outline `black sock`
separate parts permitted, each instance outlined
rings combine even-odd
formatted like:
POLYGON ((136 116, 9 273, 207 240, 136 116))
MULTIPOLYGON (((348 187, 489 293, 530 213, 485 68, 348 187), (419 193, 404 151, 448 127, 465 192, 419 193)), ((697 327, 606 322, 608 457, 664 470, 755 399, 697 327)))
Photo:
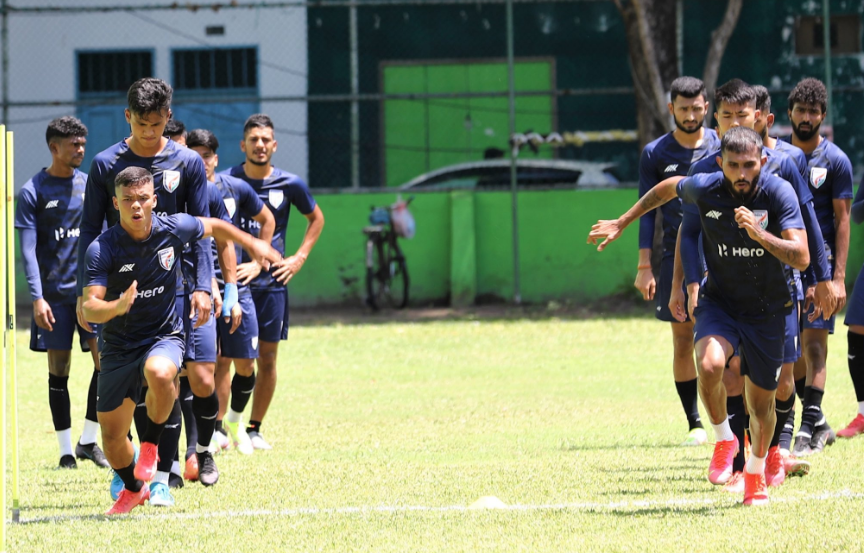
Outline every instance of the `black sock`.
MULTIPOLYGON (((246 407, 254 389, 256 379, 254 371, 250 376, 243 376, 236 372, 231 383, 231 398, 230 405, 232 410, 238 413, 242 413, 246 407)), ((696 413, 698 421, 698 407, 696 413)), ((694 391, 695 389, 695 379, 694 382, 694 391)), ((679 388, 679 395, 681 393, 679 388)))
POLYGON ((127 467, 119 469, 115 469, 116 474, 124 481, 125 488, 133 492, 138 492, 145 483, 134 478, 135 461, 134 461, 127 467))
MULTIPOLYGON (((698 394, 697 379, 693 379, 689 381, 679 382, 675 382, 677 392, 689 424, 689 431, 698 428, 703 428, 698 408, 698 394)), ((232 409, 239 412, 238 409, 233 408, 234 388, 232 381, 232 409)), ((235 375, 235 381, 239 375, 235 375)), ((253 375, 253 386, 254 384, 254 373, 253 375)))
POLYGON ((55 431, 59 431, 66 430, 71 428, 71 407, 68 386, 68 377, 62 377, 49 374, 48 382, 49 388, 49 404, 52 416, 55 431))
POLYGON ((821 404, 822 398, 824 392, 820 389, 811 386, 807 386, 805 391, 802 410, 802 421, 797 435, 810 439, 817 424, 822 418, 821 404))
POLYGON ((794 401, 793 403, 793 407, 788 414, 784 425, 783 426, 779 440, 780 449, 784 449, 788 451, 791 451, 792 442, 795 424, 795 416, 794 401))
POLYGON ((162 472, 169 473, 177 455, 181 429, 181 424, 182 418, 179 400, 175 400, 172 410, 164 426, 164 430, 158 444, 158 448, 159 460, 157 464, 157 471, 162 472))
POLYGON ((215 391, 210 396, 206 397, 193 396, 192 402, 198 431, 198 444, 204 446, 209 446, 215 428, 216 418, 218 415, 219 401, 215 391))
POLYGON ((147 427, 144 434, 141 438, 141 443, 146 442, 155 444, 159 444, 160 438, 167 423, 167 421, 162 423, 157 423, 148 417, 147 427))
POLYGON ((220 420, 217 420, 215 426, 215 431, 221 432, 224 433, 223 426, 223 422, 220 418, 220 420))
POLYGON ((260 434, 261 421, 258 421, 250 420, 247 425, 247 433, 250 432, 259 432, 260 434))
POLYGON ((95 422, 98 422, 96 406, 97 388, 98 378, 99 372, 94 369, 88 391, 85 419, 95 422))
MULTIPOLYGON (((133 418, 135 424, 135 428, 140 442, 144 442, 143 438, 148 426, 148 419, 145 398, 147 389, 143 388, 140 399, 134 411, 133 418)), ((130 441, 131 439, 131 429, 130 431, 130 441)))
POLYGON ((806 390, 806 377, 802 377, 801 379, 795 380, 795 391, 799 399, 803 403, 806 390))
POLYGON ((180 377, 180 406, 183 417, 183 427, 185 428, 187 451, 186 456, 187 460, 191 452, 194 453, 196 444, 198 440, 198 428, 196 422, 193 405, 193 397, 191 386, 187 377, 180 377))
POLYGON ((864 401, 864 335, 850 332, 847 334, 848 348, 848 363, 850 375, 854 388, 856 396, 856 400, 860 402, 864 401))
POLYGON ((788 418, 793 409, 795 401, 795 395, 793 392, 788 399, 782 400, 775 398, 775 402, 776 422, 774 431, 770 445, 771 447, 780 445, 780 440, 788 418))
POLYGON ((743 471, 745 462, 744 455, 744 435, 746 426, 745 421, 745 412, 743 396, 740 395, 736 396, 727 396, 727 410, 729 423, 733 433, 737 437, 739 444, 739 452, 733 462, 733 472, 743 471))

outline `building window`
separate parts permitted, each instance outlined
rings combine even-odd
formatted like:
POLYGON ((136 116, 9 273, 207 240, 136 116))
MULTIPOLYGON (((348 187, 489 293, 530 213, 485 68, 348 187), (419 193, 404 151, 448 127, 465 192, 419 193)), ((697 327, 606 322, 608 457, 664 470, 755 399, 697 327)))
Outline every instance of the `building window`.
POLYGON ((125 92, 137 79, 153 76, 153 53, 149 51, 115 51, 113 52, 78 52, 78 92, 83 95, 125 92))
MULTIPOLYGON (((832 55, 853 54, 861 52, 861 27, 859 14, 852 15, 836 15, 830 17, 830 46, 832 55)), ((796 23, 796 37, 795 46, 797 55, 808 56, 824 56, 824 33, 823 18, 814 16, 800 16, 796 23)))
POLYGON ((208 48, 210 49, 190 50, 186 49, 173 51, 173 84, 177 91, 193 91, 239 89, 257 89, 257 48, 208 48))

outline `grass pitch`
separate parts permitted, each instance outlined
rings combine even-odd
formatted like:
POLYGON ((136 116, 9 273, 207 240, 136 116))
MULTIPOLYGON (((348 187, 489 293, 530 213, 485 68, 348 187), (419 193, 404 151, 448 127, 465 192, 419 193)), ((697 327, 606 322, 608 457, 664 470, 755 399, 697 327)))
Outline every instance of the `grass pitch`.
MULTIPOLYGON (((281 352, 277 395, 262 431, 275 450, 246 457, 231 451, 216 458, 222 477, 213 489, 191 484, 175 492, 176 508, 138 507, 130 516, 108 519, 100 515, 110 507, 109 473, 83 461, 76 472, 55 470, 58 457, 47 401, 45 355, 28 352, 26 332, 18 333, 19 365, 22 524, 8 526, 7 551, 183 551, 202 550, 250 552, 307 550, 430 551, 702 551, 861 550, 864 545, 864 473, 861 469, 864 437, 840 442, 813 459, 812 473, 772 490, 769 507, 742 508, 741 498, 720 492, 706 478, 711 447, 677 448, 687 428, 671 377, 671 343, 668 325, 644 317, 583 320, 510 318, 461 320, 325 323, 294 327, 281 352), (471 509, 471 504, 483 497, 496 496, 507 508, 471 509)), ((845 329, 838 325, 838 334, 830 339, 829 379, 824 408, 834 428, 841 428, 854 416, 856 404, 845 361, 845 329)), ((90 370, 89 355, 77 353, 71 379, 74 439, 80 434, 90 370)))

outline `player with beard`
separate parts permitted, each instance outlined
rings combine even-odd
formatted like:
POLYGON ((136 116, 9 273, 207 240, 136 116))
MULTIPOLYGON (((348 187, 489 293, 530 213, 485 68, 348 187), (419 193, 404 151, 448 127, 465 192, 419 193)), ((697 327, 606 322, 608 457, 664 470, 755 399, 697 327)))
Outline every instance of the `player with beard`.
POLYGON ((636 218, 677 196, 696 206, 699 215, 698 224, 686 215, 679 233, 702 240, 707 277, 704 288, 701 261, 685 258, 691 253, 682 247, 688 291, 688 312, 695 321, 696 352, 700 393, 714 429, 717 442, 709 470, 709 480, 716 485, 726 483, 732 475, 732 461, 740 445, 731 430, 727 415, 723 374, 727 361, 738 348, 741 353, 741 371, 745 378, 746 401, 751 417, 752 450, 745 469, 744 505, 760 505, 768 502, 765 474, 766 458, 776 422, 774 398, 783 358, 786 316, 792 311, 793 303, 786 285, 783 262, 803 271, 810 264, 807 239, 796 193, 789 183, 769 173, 762 175, 761 170, 766 161, 760 136, 751 129, 736 127, 724 134, 721 143, 720 172, 692 176, 678 182, 664 181, 649 192, 630 210, 617 220, 598 221, 587 238, 601 251, 636 218))
MULTIPOLYGON (((798 83, 788 97, 788 113, 793 131, 787 141, 805 152, 809 169, 807 181, 814 197, 814 205, 824 239, 824 247, 831 266, 833 283, 838 295, 838 312, 846 303, 845 279, 850 233, 849 216, 853 191, 851 162, 843 151, 818 133, 827 110, 827 92, 823 83, 817 79, 807 78, 798 83)), ((826 364, 828 335, 834 331, 834 316, 827 320, 802 318, 802 340, 803 358, 796 363, 795 375, 799 382, 806 377, 804 392, 801 424, 795 438, 793 454, 799 457, 820 451, 834 442, 835 436, 821 409, 827 374, 826 364)))
MULTIPOLYGON (((699 415, 696 370, 693 354, 693 322, 688 319, 680 323, 673 317, 668 308, 671 290, 675 245, 681 218, 681 201, 676 199, 662 206, 663 232, 663 250, 659 281, 655 281, 651 263, 655 224, 655 212, 651 211, 640 218, 637 276, 634 285, 642 294, 646 301, 656 300, 655 318, 671 324, 673 347, 673 374, 675 385, 689 425, 689 433, 681 446, 695 446, 707 443, 707 436, 699 415)), ((677 128, 645 146, 640 159, 639 196, 643 196, 661 180, 674 175, 685 176, 691 165, 719 147, 719 140, 714 130, 702 126, 708 105, 704 84, 701 80, 691 77, 680 77, 672 82, 670 89, 670 102, 667 106, 677 128)))

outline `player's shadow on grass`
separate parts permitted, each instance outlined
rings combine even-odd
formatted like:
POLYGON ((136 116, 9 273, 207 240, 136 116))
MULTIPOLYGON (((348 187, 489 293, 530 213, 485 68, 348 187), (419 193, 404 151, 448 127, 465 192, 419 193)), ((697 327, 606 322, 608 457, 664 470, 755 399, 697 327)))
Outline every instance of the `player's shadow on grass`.
POLYGON ((599 445, 591 443, 583 438, 580 438, 580 442, 576 443, 568 440, 563 440, 559 448, 564 451, 604 451, 609 450, 632 451, 639 450, 639 451, 664 449, 665 450, 682 450, 681 446, 673 443, 665 444, 657 444, 652 442, 639 444, 639 443, 628 442, 625 444, 609 444, 599 445))
POLYGON ((735 509, 739 507, 740 502, 731 501, 731 496, 729 502, 712 502, 708 504, 683 505, 679 504, 660 505, 653 507, 643 507, 630 509, 626 508, 619 510, 604 510, 592 511, 592 514, 604 516, 610 515, 629 518, 644 516, 668 516, 691 517, 695 515, 709 515, 714 514, 719 510, 735 509))

